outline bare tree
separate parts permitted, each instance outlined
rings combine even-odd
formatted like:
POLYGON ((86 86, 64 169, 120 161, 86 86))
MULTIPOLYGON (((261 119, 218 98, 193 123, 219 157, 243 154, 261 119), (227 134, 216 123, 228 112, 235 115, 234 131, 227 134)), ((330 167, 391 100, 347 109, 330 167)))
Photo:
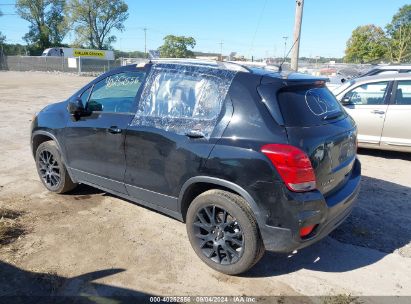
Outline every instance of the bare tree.
POLYGON ((399 9, 399 10, 393 17, 392 22, 388 24, 386 28, 389 39, 389 44, 388 53, 391 61, 400 63, 411 60, 411 5, 405 5, 399 9))
POLYGON ((389 51, 390 61, 400 63, 409 60, 411 57, 411 27, 407 26, 401 26, 395 31, 395 36, 390 40, 389 47, 389 51))

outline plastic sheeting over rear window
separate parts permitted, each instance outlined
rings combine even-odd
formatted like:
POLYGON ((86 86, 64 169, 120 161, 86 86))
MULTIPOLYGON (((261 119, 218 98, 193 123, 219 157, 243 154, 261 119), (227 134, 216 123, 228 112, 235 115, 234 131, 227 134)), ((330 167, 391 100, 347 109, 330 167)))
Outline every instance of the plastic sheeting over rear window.
POLYGON ((286 126, 290 126, 307 127, 329 123, 335 119, 344 118, 346 114, 342 107, 333 94, 325 87, 311 87, 304 86, 300 87, 292 87, 281 90, 277 96, 282 115, 286 126))
POLYGON ((202 132, 206 137, 210 136, 216 124, 229 88, 236 73, 235 71, 214 68, 206 66, 196 65, 172 64, 155 64, 152 68, 142 92, 138 109, 131 125, 139 125, 153 127, 181 134, 185 134, 188 130, 197 129, 202 132))

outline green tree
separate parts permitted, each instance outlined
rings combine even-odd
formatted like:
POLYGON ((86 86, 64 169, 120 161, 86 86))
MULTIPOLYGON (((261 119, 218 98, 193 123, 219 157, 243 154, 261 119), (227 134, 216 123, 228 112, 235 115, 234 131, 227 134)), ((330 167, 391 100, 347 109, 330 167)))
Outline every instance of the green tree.
POLYGON ((345 62, 353 62, 360 63, 376 61, 385 58, 387 51, 387 40, 384 33, 383 29, 377 26, 371 24, 369 25, 359 26, 353 31, 351 36, 347 43, 345 54, 345 62))
POLYGON ((24 19, 30 23, 29 31, 23 38, 27 43, 31 45, 31 49, 38 52, 50 47, 61 45, 63 39, 67 33, 68 29, 63 13, 65 5, 65 0, 18 0, 16 4, 17 13, 24 19))
POLYGON ((388 43, 388 49, 389 59, 393 62, 399 63, 411 60, 411 5, 405 5, 399 9, 399 10, 393 17, 391 23, 386 26, 387 34, 389 38, 388 43))
POLYGON ((144 52, 140 51, 133 51, 127 52, 119 50, 114 50, 115 59, 116 58, 124 57, 127 58, 145 58, 146 56, 146 54, 144 52))
POLYGON ((190 50, 188 50, 188 47, 194 48, 196 42, 193 37, 177 36, 171 35, 167 35, 164 39, 163 45, 159 48, 160 52, 160 57, 167 58, 185 58, 194 57, 194 53, 190 50))
POLYGON ((74 26, 75 33, 77 35, 75 43, 77 45, 84 45, 91 48, 106 49, 110 48, 112 43, 116 41, 116 36, 110 34, 113 30, 124 31, 124 21, 129 17, 127 4, 122 0, 70 0, 67 9, 70 23, 74 26))
POLYGON ((27 55, 27 47, 23 45, 19 44, 8 44, 4 43, 6 44, 1 45, 0 50, 1 53, 1 46, 3 49, 4 54, 11 55, 9 56, 16 55, 27 55))

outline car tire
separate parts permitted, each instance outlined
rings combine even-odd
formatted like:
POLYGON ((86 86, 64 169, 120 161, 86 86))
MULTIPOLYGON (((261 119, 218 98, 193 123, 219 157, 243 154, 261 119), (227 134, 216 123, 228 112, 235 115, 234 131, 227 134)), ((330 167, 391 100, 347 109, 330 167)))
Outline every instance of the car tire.
POLYGON ((194 250, 201 260, 209 266, 214 269, 225 274, 234 275, 242 273, 248 270, 260 260, 265 251, 256 220, 253 213, 248 204, 243 198, 233 193, 221 190, 209 190, 199 195, 193 200, 188 209, 186 219, 186 226, 189 240, 194 250))
POLYGON ((40 144, 36 150, 35 159, 36 163, 37 171, 41 180, 43 184, 49 191, 61 194, 72 190, 78 185, 73 182, 69 175, 65 165, 61 157, 61 154, 55 142, 53 141, 47 141, 40 144))

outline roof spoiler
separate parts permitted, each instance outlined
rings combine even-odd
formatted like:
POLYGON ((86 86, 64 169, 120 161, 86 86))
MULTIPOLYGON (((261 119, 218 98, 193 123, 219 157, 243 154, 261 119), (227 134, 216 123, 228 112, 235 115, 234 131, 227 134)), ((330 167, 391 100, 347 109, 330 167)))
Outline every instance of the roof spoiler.
POLYGON ((277 73, 275 77, 269 75, 264 75, 261 84, 266 84, 281 81, 282 84, 288 86, 314 85, 325 85, 325 83, 330 81, 329 78, 324 77, 320 77, 307 74, 300 73, 289 71, 291 72, 287 72, 277 73))

